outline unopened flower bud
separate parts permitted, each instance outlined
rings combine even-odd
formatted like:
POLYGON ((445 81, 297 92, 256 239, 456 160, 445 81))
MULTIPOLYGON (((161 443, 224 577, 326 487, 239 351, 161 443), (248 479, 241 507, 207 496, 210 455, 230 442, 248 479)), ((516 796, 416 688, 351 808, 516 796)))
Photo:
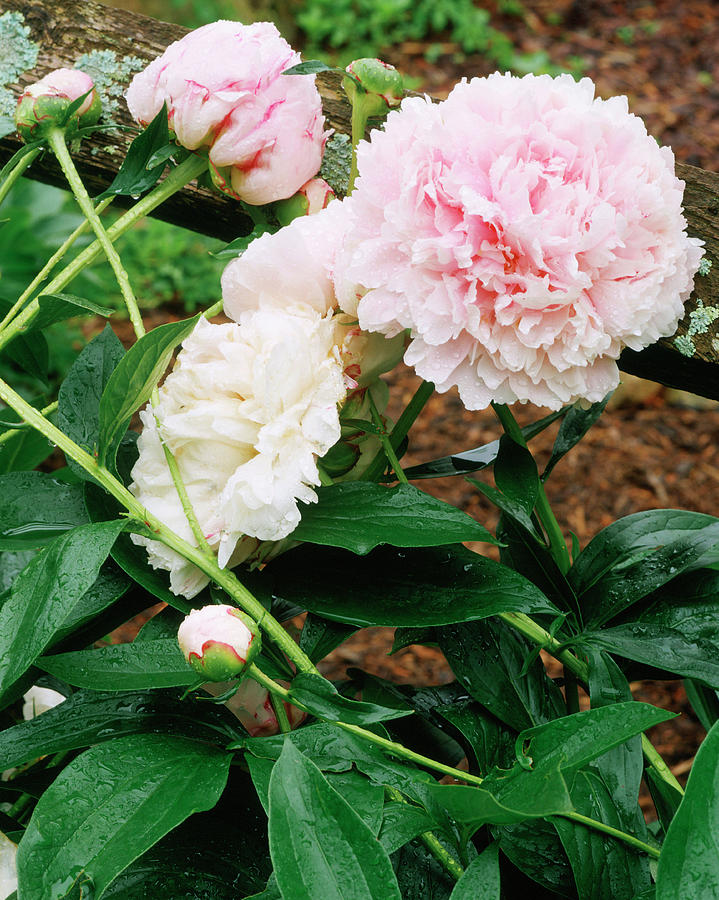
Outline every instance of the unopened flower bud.
POLYGON ((226 605, 211 605, 190 612, 178 628, 178 643, 186 659, 195 671, 209 681, 223 681, 236 677, 250 664, 260 650, 260 637, 247 626, 243 613, 236 608, 226 605))
POLYGON ((92 79, 85 73, 75 69, 62 68, 53 71, 40 80, 28 86, 18 101, 15 118, 17 129, 23 139, 27 141, 36 140, 44 136, 53 128, 62 128, 70 138, 79 128, 96 124, 101 112, 101 103, 92 79), (66 122, 68 110, 72 103, 87 94, 66 122))
POLYGON ((372 58, 362 58, 352 62, 346 68, 348 75, 343 78, 343 87, 353 105, 362 98, 367 116, 377 116, 386 114, 390 108, 399 105, 403 95, 403 83, 402 76, 396 68, 378 59, 372 58))
POLYGON ((281 225, 287 225, 296 218, 307 215, 311 215, 324 209, 336 195, 328 183, 323 178, 315 177, 306 182, 295 195, 287 199, 275 203, 275 211, 277 218, 281 225))

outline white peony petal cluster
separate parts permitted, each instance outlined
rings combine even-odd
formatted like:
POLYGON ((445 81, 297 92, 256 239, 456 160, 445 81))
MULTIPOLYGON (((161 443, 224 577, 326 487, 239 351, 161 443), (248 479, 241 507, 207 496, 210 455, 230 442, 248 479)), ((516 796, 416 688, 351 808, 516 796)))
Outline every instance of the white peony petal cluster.
MULTIPOLYGON (((314 502, 320 479, 316 461, 338 440, 340 433, 338 406, 346 392, 339 346, 345 332, 332 317, 307 308, 293 311, 266 308, 242 314, 239 323, 215 325, 201 319, 192 334, 185 340, 175 367, 161 386, 159 404, 140 413, 144 427, 138 442, 140 456, 132 472, 132 490, 145 507, 189 542, 195 543, 166 463, 159 432, 176 459, 198 521, 221 566, 235 566, 255 551, 260 541, 277 541, 289 535, 301 520, 297 501, 314 502)), ((172 591, 188 597, 195 596, 208 581, 205 575, 163 544, 135 535, 132 540, 147 547, 151 565, 169 571, 172 591)))
POLYGON ((351 198, 344 202, 344 245, 334 254, 333 281, 342 310, 358 317, 361 328, 391 336, 409 328, 412 339, 404 359, 442 392, 456 384, 467 408, 484 408, 490 403, 534 402, 554 409, 580 398, 597 402, 619 382, 616 360, 624 346, 638 350, 675 331, 701 257, 701 242, 687 237, 682 209, 683 183, 676 178, 672 150, 657 145, 640 119, 628 113, 626 98, 596 99, 591 80, 531 75, 521 78, 497 74, 459 84, 442 104, 419 98, 405 99, 400 111, 390 113, 384 130, 359 146, 359 178, 351 198))

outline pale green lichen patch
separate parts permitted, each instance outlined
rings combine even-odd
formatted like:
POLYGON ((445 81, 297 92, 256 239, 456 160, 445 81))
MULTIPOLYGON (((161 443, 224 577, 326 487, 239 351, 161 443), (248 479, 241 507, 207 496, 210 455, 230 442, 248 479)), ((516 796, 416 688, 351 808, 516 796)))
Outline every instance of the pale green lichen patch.
POLYGON ((705 257, 700 260, 698 271, 699 276, 707 276, 712 268, 712 261, 705 257))
POLYGON ((350 139, 347 134, 337 133, 326 144, 321 168, 319 173, 339 196, 345 196, 349 188, 349 176, 352 154, 352 148, 350 139))
POLYGON ((74 67, 83 71, 93 79, 101 100, 103 109, 102 121, 108 122, 113 119, 119 108, 119 98, 123 96, 127 88, 131 75, 145 67, 147 62, 135 56, 127 55, 119 59, 114 50, 105 49, 103 50, 94 50, 79 57, 76 62, 74 67))
MULTIPOLYGON (((697 307, 690 314, 689 327, 686 334, 677 336, 674 340, 674 344, 681 353, 686 356, 691 356, 697 351, 693 338, 701 334, 706 334, 712 325, 719 317, 719 307, 709 306, 705 307, 701 299, 697 299, 697 307)), ((712 342, 712 347, 715 347, 715 338, 712 342)))
POLYGON ((38 46, 29 39, 30 28, 24 24, 24 16, 18 12, 8 11, 0 15, 0 131, 3 136, 14 131, 14 115, 18 97, 7 85, 16 83, 21 74, 36 65, 39 50, 38 46))

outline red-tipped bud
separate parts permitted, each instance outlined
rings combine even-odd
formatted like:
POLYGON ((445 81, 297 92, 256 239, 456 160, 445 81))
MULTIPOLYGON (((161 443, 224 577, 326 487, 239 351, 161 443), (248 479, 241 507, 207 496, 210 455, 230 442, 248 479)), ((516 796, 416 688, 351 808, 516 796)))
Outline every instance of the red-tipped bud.
POLYGON ((15 118, 17 129, 22 138, 27 141, 36 140, 46 135, 52 129, 61 127, 69 138, 81 127, 95 125, 101 113, 101 103, 93 82, 89 76, 79 70, 62 68, 53 71, 40 80, 28 86, 19 99, 15 118), (84 96, 84 100, 72 113, 68 119, 68 111, 72 103, 84 96))
POLYGON ((277 218, 281 225, 287 225, 296 218, 307 215, 311 215, 324 209, 336 195, 329 184, 323 178, 315 177, 306 182, 295 195, 285 200, 279 201, 275 204, 275 211, 277 218))
POLYGON ((260 636, 249 628, 241 611, 233 607, 225 605, 211 605, 193 611, 187 616, 178 629, 178 643, 186 659, 195 671, 209 681, 224 681, 238 676, 252 661, 260 650, 260 636))
POLYGON ((386 114, 390 108, 398 105, 403 97, 403 83, 402 76, 396 68, 378 59, 370 58, 364 58, 353 61, 346 68, 348 75, 343 80, 343 87, 352 103, 363 102, 367 116, 378 116, 386 114))

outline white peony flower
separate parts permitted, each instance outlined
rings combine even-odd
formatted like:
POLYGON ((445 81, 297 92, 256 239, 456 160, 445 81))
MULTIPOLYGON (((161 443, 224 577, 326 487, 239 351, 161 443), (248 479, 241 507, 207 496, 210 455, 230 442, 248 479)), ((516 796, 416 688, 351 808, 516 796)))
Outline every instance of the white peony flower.
POLYGON ((66 697, 62 694, 54 690, 34 685, 23 695, 23 719, 29 720, 56 706, 65 701, 66 697))
MULTIPOLYGON (((316 461, 340 438, 338 407, 346 392, 339 346, 344 331, 331 316, 308 309, 290 311, 268 308, 243 313, 238 324, 213 325, 202 319, 183 345, 175 367, 162 386, 158 406, 141 412, 144 429, 138 443, 140 456, 133 470, 131 490, 147 509, 189 542, 196 543, 183 511, 163 453, 155 417, 161 422, 162 437, 175 457, 198 521, 221 566, 235 566, 255 551, 260 541, 277 541, 289 535, 301 520, 297 501, 314 502, 317 498, 312 488, 320 483, 316 461)), ((133 535, 133 541, 147 547, 151 566, 168 570, 173 593, 194 597, 209 580, 203 573, 161 543, 133 535)))

